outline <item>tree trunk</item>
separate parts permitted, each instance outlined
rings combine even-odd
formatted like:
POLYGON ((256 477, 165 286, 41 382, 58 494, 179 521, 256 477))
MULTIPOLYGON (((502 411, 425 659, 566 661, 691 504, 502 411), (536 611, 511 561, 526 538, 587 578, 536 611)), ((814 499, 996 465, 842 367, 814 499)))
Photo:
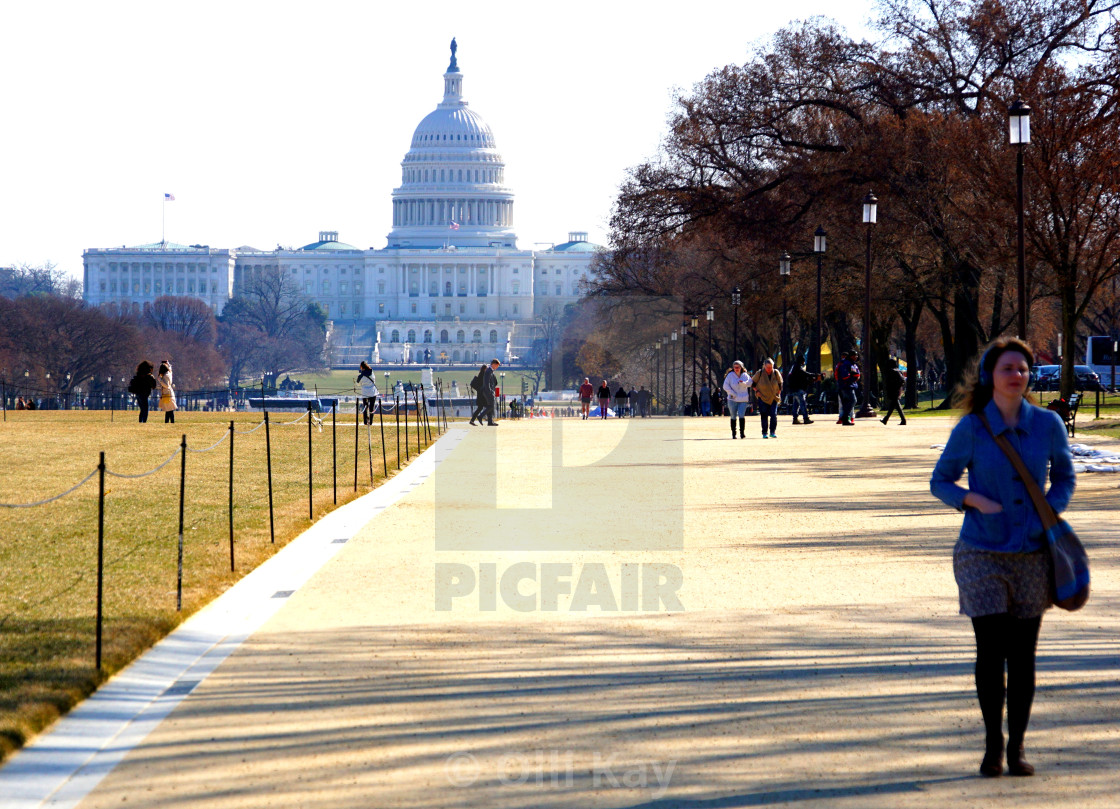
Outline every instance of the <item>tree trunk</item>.
POLYGON ((1075 388, 1074 366, 1076 362, 1076 345, 1078 316, 1076 302, 1076 288, 1070 284, 1063 284, 1060 290, 1062 333, 1061 381, 1060 386, 1061 397, 1068 401, 1075 388))

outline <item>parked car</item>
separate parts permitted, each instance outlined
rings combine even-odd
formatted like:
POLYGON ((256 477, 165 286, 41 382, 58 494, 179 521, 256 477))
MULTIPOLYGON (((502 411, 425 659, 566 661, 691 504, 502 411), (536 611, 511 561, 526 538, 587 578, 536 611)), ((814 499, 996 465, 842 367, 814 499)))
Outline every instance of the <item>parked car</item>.
MULTIPOLYGON (((1055 391, 1060 389, 1061 375, 1061 365, 1039 365, 1033 367, 1031 373, 1031 387, 1037 391, 1055 391)), ((1103 390, 1098 374, 1087 365, 1074 365, 1075 389, 1079 391, 1090 391, 1103 390)))
POLYGON ((1060 379, 1061 365, 1037 365, 1032 368, 1031 375, 1031 386, 1033 390, 1041 391, 1057 390, 1060 385, 1060 379))

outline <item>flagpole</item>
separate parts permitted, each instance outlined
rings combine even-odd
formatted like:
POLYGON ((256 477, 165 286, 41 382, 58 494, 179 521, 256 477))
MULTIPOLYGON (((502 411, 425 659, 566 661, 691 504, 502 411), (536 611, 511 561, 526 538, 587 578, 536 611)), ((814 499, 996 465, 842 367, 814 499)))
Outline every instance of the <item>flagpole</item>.
POLYGON ((165 229, 166 209, 166 193, 163 198, 161 228, 161 248, 166 249, 165 229))

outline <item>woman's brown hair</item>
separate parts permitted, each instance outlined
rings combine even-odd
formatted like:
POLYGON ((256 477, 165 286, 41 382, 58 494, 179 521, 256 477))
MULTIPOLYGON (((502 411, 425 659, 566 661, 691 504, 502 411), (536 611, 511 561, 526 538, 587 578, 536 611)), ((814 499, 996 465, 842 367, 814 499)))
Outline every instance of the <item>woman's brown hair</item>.
MULTIPOLYGON (((1018 338, 1008 337, 1000 337, 990 343, 978 360, 970 364, 963 377, 953 393, 953 407, 962 410, 967 414, 974 414, 982 411, 992 399, 993 391, 993 374, 1001 356, 1010 351, 1021 353, 1026 359, 1028 366, 1034 366, 1034 355, 1028 344, 1018 338)), ((1025 398, 1033 404, 1038 404, 1028 389, 1025 398)))

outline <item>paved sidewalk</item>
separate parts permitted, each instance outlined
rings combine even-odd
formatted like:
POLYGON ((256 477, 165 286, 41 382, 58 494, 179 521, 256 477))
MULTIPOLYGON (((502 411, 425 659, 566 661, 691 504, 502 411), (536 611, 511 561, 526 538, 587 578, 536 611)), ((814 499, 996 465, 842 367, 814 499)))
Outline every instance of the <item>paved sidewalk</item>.
POLYGON ((1094 564, 1094 598, 1081 615, 1049 613, 1041 632, 1039 690, 1027 749, 1040 774, 1032 779, 978 779, 983 734, 971 686, 971 627, 958 613, 949 557, 960 517, 928 495, 928 474, 952 421, 914 418, 906 428, 868 423, 845 429, 824 420, 794 428, 783 418, 777 440, 730 441, 725 419, 506 422, 496 429, 473 429, 425 483, 372 521, 188 696, 79 806, 93 807, 639 807, 715 809, 755 806, 854 807, 1116 807, 1115 766, 1120 759, 1120 566, 1116 561, 1116 481, 1109 475, 1082 475, 1069 518, 1087 542, 1094 564))

